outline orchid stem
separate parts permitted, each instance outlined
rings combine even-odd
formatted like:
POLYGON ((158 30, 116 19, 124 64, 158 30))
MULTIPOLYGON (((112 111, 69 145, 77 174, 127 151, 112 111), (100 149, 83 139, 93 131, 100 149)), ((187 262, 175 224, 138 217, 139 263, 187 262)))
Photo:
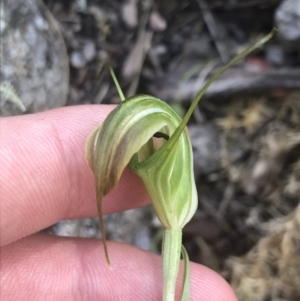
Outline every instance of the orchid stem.
POLYGON ((163 265, 163 276, 164 280, 163 289, 163 301, 175 301, 175 293, 176 283, 179 267, 181 250, 182 234, 182 229, 166 229, 164 234, 162 255, 163 265))
POLYGON ((119 83, 111 66, 109 64, 109 69, 114 82, 118 92, 119 96, 122 102, 123 101, 125 100, 125 97, 123 93, 119 83))

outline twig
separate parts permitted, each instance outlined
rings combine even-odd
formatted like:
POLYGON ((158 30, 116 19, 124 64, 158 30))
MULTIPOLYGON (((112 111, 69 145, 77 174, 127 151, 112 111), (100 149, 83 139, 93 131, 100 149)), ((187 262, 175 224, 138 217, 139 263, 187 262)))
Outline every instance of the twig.
POLYGON ((218 210, 218 214, 219 214, 222 216, 224 216, 229 204, 232 199, 233 196, 235 192, 235 184, 233 183, 229 183, 226 188, 224 193, 223 198, 220 203, 218 210))
POLYGON ((129 97, 135 94, 138 86, 141 72, 146 54, 150 48, 153 32, 145 30, 147 25, 153 3, 152 0, 147 10, 142 17, 140 23, 139 29, 138 38, 135 45, 127 59, 124 65, 123 72, 123 76, 129 78, 134 75, 134 77, 125 96, 129 97), (127 70, 131 67, 131 73, 127 70), (132 68, 133 65, 136 68, 132 68))
POLYGON ((157 76, 162 76, 164 73, 161 65, 158 58, 157 57, 152 48, 151 46, 148 51, 148 57, 154 68, 155 72, 157 76))
MULTIPOLYGON (((275 90, 300 90, 300 68, 289 68, 260 70, 247 70, 242 67, 238 67, 229 71, 214 82, 209 88, 203 98, 208 99, 224 100, 224 98, 228 98, 237 95, 254 95, 262 93, 270 94, 275 90)), ((149 92, 168 102, 174 102, 177 98, 177 92, 173 87, 178 85, 179 79, 167 73, 163 77, 157 78, 148 88, 149 92)), ((195 87, 195 80, 191 80, 186 83, 184 89, 181 89, 180 100, 183 103, 190 103, 195 91, 199 91, 200 87, 195 87)))
POLYGON ((136 45, 139 45, 136 47, 142 47, 140 57, 139 56, 140 62, 137 71, 137 72, 134 77, 127 92, 127 97, 129 97, 136 94, 136 92, 139 82, 141 72, 146 54, 148 51, 150 47, 153 34, 153 32, 147 31, 142 31, 139 37, 136 45))
POLYGON ((197 2, 200 8, 203 15, 204 20, 212 37, 213 38, 220 56, 223 63, 227 63, 230 59, 231 57, 229 52, 226 46, 225 34, 224 30, 221 30, 216 21, 211 11, 204 0, 197 0, 197 2))
MULTIPOLYGON (((206 78, 208 75, 217 64, 218 62, 218 60, 214 59, 207 63, 201 71, 198 77, 195 82, 195 86, 198 87, 203 86, 206 78)), ((194 111, 193 115, 197 123, 199 123, 203 122, 203 119, 199 106, 197 106, 194 111)), ((193 96, 194 97, 196 96, 196 92, 193 96)), ((196 88, 195 91, 197 91, 196 88)))

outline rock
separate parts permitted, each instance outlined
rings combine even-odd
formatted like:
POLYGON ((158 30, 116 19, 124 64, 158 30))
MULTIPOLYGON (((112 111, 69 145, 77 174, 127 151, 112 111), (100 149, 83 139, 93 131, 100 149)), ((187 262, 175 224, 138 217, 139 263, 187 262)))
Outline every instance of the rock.
POLYGON ((213 172, 221 168, 221 156, 220 149, 221 149, 220 142, 220 131, 215 125, 211 124, 204 124, 198 125, 189 126, 189 132, 192 143, 193 150, 194 156, 194 171, 196 180, 200 175, 205 175, 213 172))
POLYGON ((149 22, 151 27, 154 31, 159 31, 157 32, 163 31, 165 30, 167 26, 167 22, 166 21, 157 11, 152 11, 149 18, 149 22))
POLYGON ((280 66, 284 65, 285 61, 284 53, 282 47, 281 47, 278 45, 270 45, 270 46, 266 48, 266 60, 269 62, 278 66, 280 66))
POLYGON ((95 58, 97 53, 96 50, 96 46, 94 42, 90 40, 83 40, 76 48, 76 50, 73 50, 70 55, 70 62, 71 66, 75 68, 80 69, 86 66, 87 63, 91 61, 95 58))
POLYGON ((71 66, 78 69, 82 68, 86 65, 87 61, 82 52, 77 51, 73 51, 70 55, 70 62, 71 66))
MULTIPOLYGON (((105 228, 107 239, 119 241, 134 245, 143 249, 150 250, 151 246, 151 234, 150 229, 152 217, 154 215, 152 207, 144 207, 119 213, 115 213, 104 217, 105 228)), ((101 238, 98 216, 94 218, 90 218, 74 220, 63 220, 46 230, 46 233, 50 233, 61 236, 95 238, 101 238)))
POLYGON ((133 28, 137 27, 138 21, 138 17, 137 0, 127 0, 123 5, 121 11, 122 18, 124 22, 129 28, 133 28))
POLYGON ((285 43, 283 45, 291 49, 300 49, 300 0, 286 0, 281 3, 276 12, 275 18, 279 32, 279 34, 285 43))
MULTIPOLYGON (((2 64, 0 72, 0 77, 1 83, 6 82, 11 84, 15 89, 17 94, 22 101, 26 108, 26 113, 32 113, 62 106, 66 103, 69 80, 69 68, 67 52, 64 41, 56 21, 43 3, 39 0, 4 0, 2 4, 3 6, 0 25, 1 33, 1 47, 2 64)), ((8 102, 4 97, 0 97, 0 115, 5 116, 22 114, 20 110, 15 104, 8 102)))
POLYGON ((83 52, 84 56, 87 61, 88 62, 92 61, 95 58, 96 54, 96 47, 94 42, 92 41, 87 41, 84 46, 83 48, 83 52))

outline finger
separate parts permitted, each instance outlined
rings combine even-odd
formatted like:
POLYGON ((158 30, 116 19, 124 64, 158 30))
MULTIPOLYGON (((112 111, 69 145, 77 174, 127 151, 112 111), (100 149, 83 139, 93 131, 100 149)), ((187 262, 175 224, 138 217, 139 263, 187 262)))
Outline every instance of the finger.
MULTIPOLYGON (((2 251, 1 264, 2 287, 1 292, 2 300, 58 300, 106 300, 143 300, 148 301, 161 300, 162 291, 161 260, 159 256, 140 250, 128 245, 112 242, 108 243, 113 268, 106 266, 104 254, 99 241, 83 239, 70 239, 39 235, 35 235, 4 247, 2 251)), ((214 301, 236 301, 234 295, 228 284, 219 275, 207 268, 196 264, 191 264, 191 300, 214 301)), ((177 297, 180 293, 180 286, 178 286, 177 297)))
MULTIPOLYGON (((1 246, 47 227, 62 219, 84 217, 97 215, 96 207, 94 178, 86 163, 84 149, 87 136, 98 124, 102 122, 114 106, 78 106, 58 109, 42 113, 17 117, 4 118, 0 120, 0 146, 0 232, 1 246)), ((105 198, 103 206, 105 213, 120 211, 143 205, 149 201, 142 183, 138 177, 127 170, 121 180, 118 188, 105 198)))

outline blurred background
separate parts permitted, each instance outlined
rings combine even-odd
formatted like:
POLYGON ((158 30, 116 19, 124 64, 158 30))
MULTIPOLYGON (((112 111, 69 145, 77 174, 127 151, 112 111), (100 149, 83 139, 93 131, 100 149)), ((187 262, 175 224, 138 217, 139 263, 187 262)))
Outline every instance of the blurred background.
MULTIPOLYGON (((193 98, 209 77, 236 55, 265 36, 276 25, 278 32, 272 40, 221 76, 209 89, 197 108, 189 125, 194 154, 195 174, 199 197, 199 208, 195 216, 183 231, 183 241, 191 260, 205 265, 217 271, 231 284, 240 300, 248 301, 300 300, 300 39, 300 0, 77 0, 2 0, 0 6, 1 55, 0 90, 4 87, 14 90, 26 108, 25 114, 47 110, 57 107, 84 104, 117 104, 120 100, 105 64, 111 62, 126 97, 141 93, 155 95, 168 103, 183 117, 193 98)), ((108 238, 129 243, 154 252, 160 252, 162 229, 150 206, 105 217, 108 238)), ((63 221, 44 231, 57 235, 91 237, 100 238, 98 218, 63 221)), ((11 100, 9 94, 0 92, 0 116, 7 116, 23 114, 11 100)))

